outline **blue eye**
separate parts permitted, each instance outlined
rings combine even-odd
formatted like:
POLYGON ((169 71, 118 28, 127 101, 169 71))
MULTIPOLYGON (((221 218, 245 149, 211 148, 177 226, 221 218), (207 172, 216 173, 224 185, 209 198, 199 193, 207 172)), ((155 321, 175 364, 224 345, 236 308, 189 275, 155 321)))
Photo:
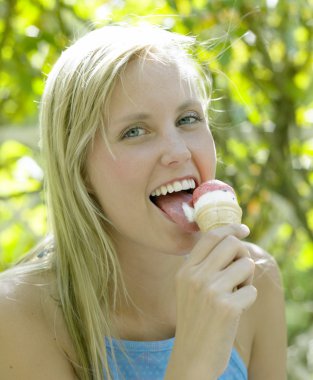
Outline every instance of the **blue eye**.
POLYGON ((132 138, 141 136, 146 133, 145 132, 144 128, 140 127, 133 127, 128 130, 122 135, 122 138, 132 138))
POLYGON ((196 112, 191 112, 179 119, 177 123, 179 125, 186 125, 193 124, 199 122, 203 120, 196 112))

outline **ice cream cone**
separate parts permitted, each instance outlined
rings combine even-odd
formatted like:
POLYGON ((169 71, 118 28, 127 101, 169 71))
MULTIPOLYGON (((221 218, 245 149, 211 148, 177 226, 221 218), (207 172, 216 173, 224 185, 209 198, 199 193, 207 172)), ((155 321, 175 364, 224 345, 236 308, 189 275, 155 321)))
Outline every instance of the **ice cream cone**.
POLYGON ((220 201, 213 204, 207 204, 202 207, 195 213, 194 217, 199 227, 202 232, 206 232, 211 229, 228 224, 233 223, 241 223, 242 211, 238 204, 232 203, 225 201, 220 201))

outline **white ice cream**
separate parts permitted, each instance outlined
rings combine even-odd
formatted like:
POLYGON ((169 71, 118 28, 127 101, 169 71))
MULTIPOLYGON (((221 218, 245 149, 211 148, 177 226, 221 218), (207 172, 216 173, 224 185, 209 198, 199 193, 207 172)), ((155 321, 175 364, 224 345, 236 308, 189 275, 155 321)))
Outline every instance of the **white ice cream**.
POLYGON ((194 222, 195 220, 194 216, 202 207, 207 205, 208 203, 210 204, 214 204, 221 201, 226 202, 237 204, 237 200, 235 194, 230 191, 216 190, 205 193, 201 196, 200 197, 197 201, 194 206, 194 208, 190 207, 187 203, 183 203, 182 206, 183 209, 186 217, 190 222, 194 222))
POLYGON ((197 201, 194 206, 195 212, 198 212, 201 208, 209 203, 211 204, 214 203, 222 201, 230 202, 236 204, 237 202, 236 196, 233 193, 229 191, 217 190, 213 190, 215 191, 208 192, 202 195, 197 201))

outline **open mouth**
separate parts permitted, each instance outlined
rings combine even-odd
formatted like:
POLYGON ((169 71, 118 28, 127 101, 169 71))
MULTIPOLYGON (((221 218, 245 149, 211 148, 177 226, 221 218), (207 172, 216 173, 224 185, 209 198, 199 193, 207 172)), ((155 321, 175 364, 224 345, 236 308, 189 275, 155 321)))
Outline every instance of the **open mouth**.
POLYGON ((194 189, 190 189, 186 190, 182 190, 178 192, 168 193, 164 195, 158 195, 160 196, 153 195, 155 196, 150 195, 150 197, 149 197, 152 203, 154 203, 157 207, 162 208, 158 205, 160 204, 164 203, 163 202, 162 198, 170 198, 168 199, 174 198, 172 199, 177 198, 177 195, 181 194, 180 196, 181 198, 185 198, 185 194, 189 195, 189 198, 193 196, 192 195, 194 191, 194 189))
POLYGON ((197 186, 195 179, 191 178, 186 179, 178 180, 172 182, 161 186, 157 188, 151 193, 150 198, 154 203, 158 203, 157 198, 162 196, 166 196, 170 194, 182 192, 193 193, 194 190, 197 186))
MULTIPOLYGON (((192 199, 192 195, 196 186, 195 180, 190 180, 181 184, 184 189, 179 189, 178 184, 174 190, 173 190, 171 185, 159 188, 150 195, 150 199, 153 204, 157 206, 160 210, 164 212, 170 220, 180 226, 182 229, 190 231, 193 223, 190 223, 187 219, 182 206, 184 202, 188 204, 188 205, 193 206, 192 199), (159 193, 162 189, 162 194, 159 193)), ((194 231, 194 228, 191 229, 194 231)))
POLYGON ((190 206, 193 207, 192 197, 194 189, 190 189, 186 190, 183 190, 158 196, 149 196, 152 203, 166 214, 173 221, 177 222, 177 220, 181 221, 183 219, 185 222, 186 216, 183 210, 183 204, 186 203, 190 206))

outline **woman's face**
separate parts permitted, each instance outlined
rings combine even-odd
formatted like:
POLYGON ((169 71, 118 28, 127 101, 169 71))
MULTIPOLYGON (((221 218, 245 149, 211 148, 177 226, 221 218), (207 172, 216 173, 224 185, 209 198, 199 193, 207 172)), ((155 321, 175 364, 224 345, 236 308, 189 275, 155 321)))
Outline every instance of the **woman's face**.
POLYGON ((198 184, 206 180, 214 178, 216 161, 214 143, 206 122, 204 113, 199 95, 179 73, 176 65, 165 65, 152 60, 144 62, 136 60, 129 64, 114 89, 108 109, 108 123, 106 133, 111 153, 102 137, 100 132, 96 135, 94 143, 90 145, 87 157, 87 170, 89 183, 93 193, 107 216, 114 224, 113 236, 119 250, 151 250, 171 254, 187 254, 199 237, 199 232, 189 229, 184 225, 175 222, 151 200, 151 193, 165 184, 169 184, 186 179, 194 179, 198 184))

